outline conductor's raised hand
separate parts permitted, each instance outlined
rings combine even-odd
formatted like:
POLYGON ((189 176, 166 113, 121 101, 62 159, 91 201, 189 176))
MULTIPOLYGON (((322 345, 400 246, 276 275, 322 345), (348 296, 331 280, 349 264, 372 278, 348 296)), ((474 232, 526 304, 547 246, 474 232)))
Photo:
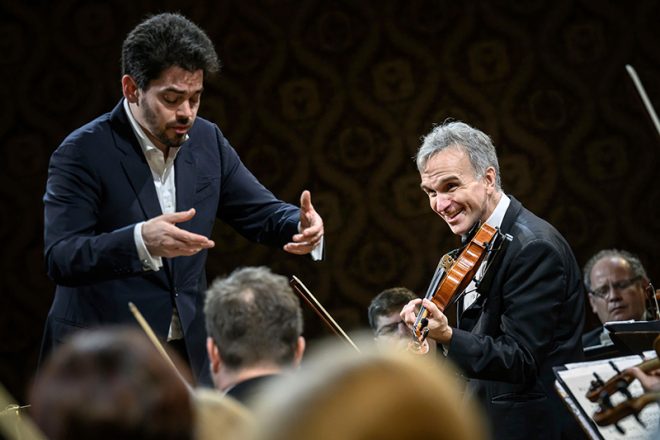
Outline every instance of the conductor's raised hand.
POLYGON ((301 195, 300 204, 300 233, 296 234, 292 237, 292 242, 287 243, 284 247, 284 250, 293 254, 302 255, 310 253, 320 242, 323 236, 324 232, 323 220, 313 207, 311 200, 311 195, 309 191, 305 190, 301 195))
POLYGON ((142 236, 145 244, 151 256, 156 257, 167 257, 188 256, 193 255, 202 250, 214 247, 214 242, 203 235, 195 234, 177 227, 176 224, 188 221, 194 217, 196 209, 192 208, 187 211, 165 214, 160 215, 145 222, 142 227, 142 236))
POLYGON ((427 326, 429 330, 428 337, 442 344, 446 344, 450 342, 453 332, 444 313, 429 299, 414 299, 404 306, 400 314, 402 320, 411 328, 413 327, 421 304, 428 312, 428 322, 427 326))

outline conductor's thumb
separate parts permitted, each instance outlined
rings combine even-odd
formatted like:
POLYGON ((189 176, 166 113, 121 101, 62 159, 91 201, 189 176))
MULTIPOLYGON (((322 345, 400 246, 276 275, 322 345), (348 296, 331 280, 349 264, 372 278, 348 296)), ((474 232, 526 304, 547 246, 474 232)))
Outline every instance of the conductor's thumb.
POLYGON ((192 219, 196 213, 195 209, 192 208, 186 211, 182 211, 168 214, 165 215, 165 219, 169 222, 174 224, 188 221, 192 219))

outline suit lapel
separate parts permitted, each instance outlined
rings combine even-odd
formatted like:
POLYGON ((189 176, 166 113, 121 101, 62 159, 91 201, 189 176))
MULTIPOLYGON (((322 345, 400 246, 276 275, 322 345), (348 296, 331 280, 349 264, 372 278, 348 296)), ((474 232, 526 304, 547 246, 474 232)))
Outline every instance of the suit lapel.
POLYGON ((195 161, 192 152, 193 145, 189 142, 181 147, 175 161, 176 195, 176 211, 184 211, 193 207, 193 202, 195 191, 196 182, 195 161))
POLYGON ((119 103, 111 113, 110 121, 115 135, 115 146, 125 154, 120 163, 133 189, 144 214, 145 220, 155 217, 162 214, 151 171, 128 120, 123 107, 123 99, 119 103))
POLYGON ((135 192, 136 196, 145 216, 145 220, 161 215, 162 211, 158 199, 151 172, 146 162, 142 163, 134 158, 127 158, 122 159, 122 165, 135 192))

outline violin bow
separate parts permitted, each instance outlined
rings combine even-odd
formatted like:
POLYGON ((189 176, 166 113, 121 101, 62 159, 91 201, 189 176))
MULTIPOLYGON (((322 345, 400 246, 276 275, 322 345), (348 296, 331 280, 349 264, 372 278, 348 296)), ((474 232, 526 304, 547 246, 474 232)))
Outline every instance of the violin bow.
POLYGON ((0 413, 0 433, 7 438, 11 440, 46 440, 45 436, 36 425, 29 415, 22 410, 30 405, 20 406, 14 403, 16 401, 5 388, 0 382, 0 384, 0 413))
POLYGON ((660 122, 652 104, 647 95, 643 85, 636 72, 634 68, 630 65, 626 63, 625 67, 637 90, 650 117, 659 135, 660 135, 660 122))
POLYGON ((149 339, 164 359, 173 369, 191 394, 194 392, 191 386, 178 369, 158 338, 153 330, 134 303, 129 301, 128 306, 133 315, 149 339))
POLYGON ((341 338, 351 346, 358 352, 360 352, 359 348, 356 345, 325 309, 321 304, 307 288, 296 276, 292 276, 290 280, 290 285, 295 292, 312 308, 322 320, 335 334, 341 338))

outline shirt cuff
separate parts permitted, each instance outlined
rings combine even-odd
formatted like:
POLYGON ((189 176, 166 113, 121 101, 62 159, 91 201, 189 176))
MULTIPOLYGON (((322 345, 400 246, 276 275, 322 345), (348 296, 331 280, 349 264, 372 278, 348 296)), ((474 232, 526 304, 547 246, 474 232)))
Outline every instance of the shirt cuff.
POLYGON ((139 259, 140 259, 144 271, 152 270, 157 272, 162 266, 162 257, 152 257, 147 249, 142 236, 142 227, 145 222, 140 222, 135 225, 134 230, 134 239, 139 259))
POLYGON ((319 242, 315 248, 310 252, 310 255, 313 261, 319 261, 323 260, 324 252, 324 237, 321 237, 320 241, 319 242))

